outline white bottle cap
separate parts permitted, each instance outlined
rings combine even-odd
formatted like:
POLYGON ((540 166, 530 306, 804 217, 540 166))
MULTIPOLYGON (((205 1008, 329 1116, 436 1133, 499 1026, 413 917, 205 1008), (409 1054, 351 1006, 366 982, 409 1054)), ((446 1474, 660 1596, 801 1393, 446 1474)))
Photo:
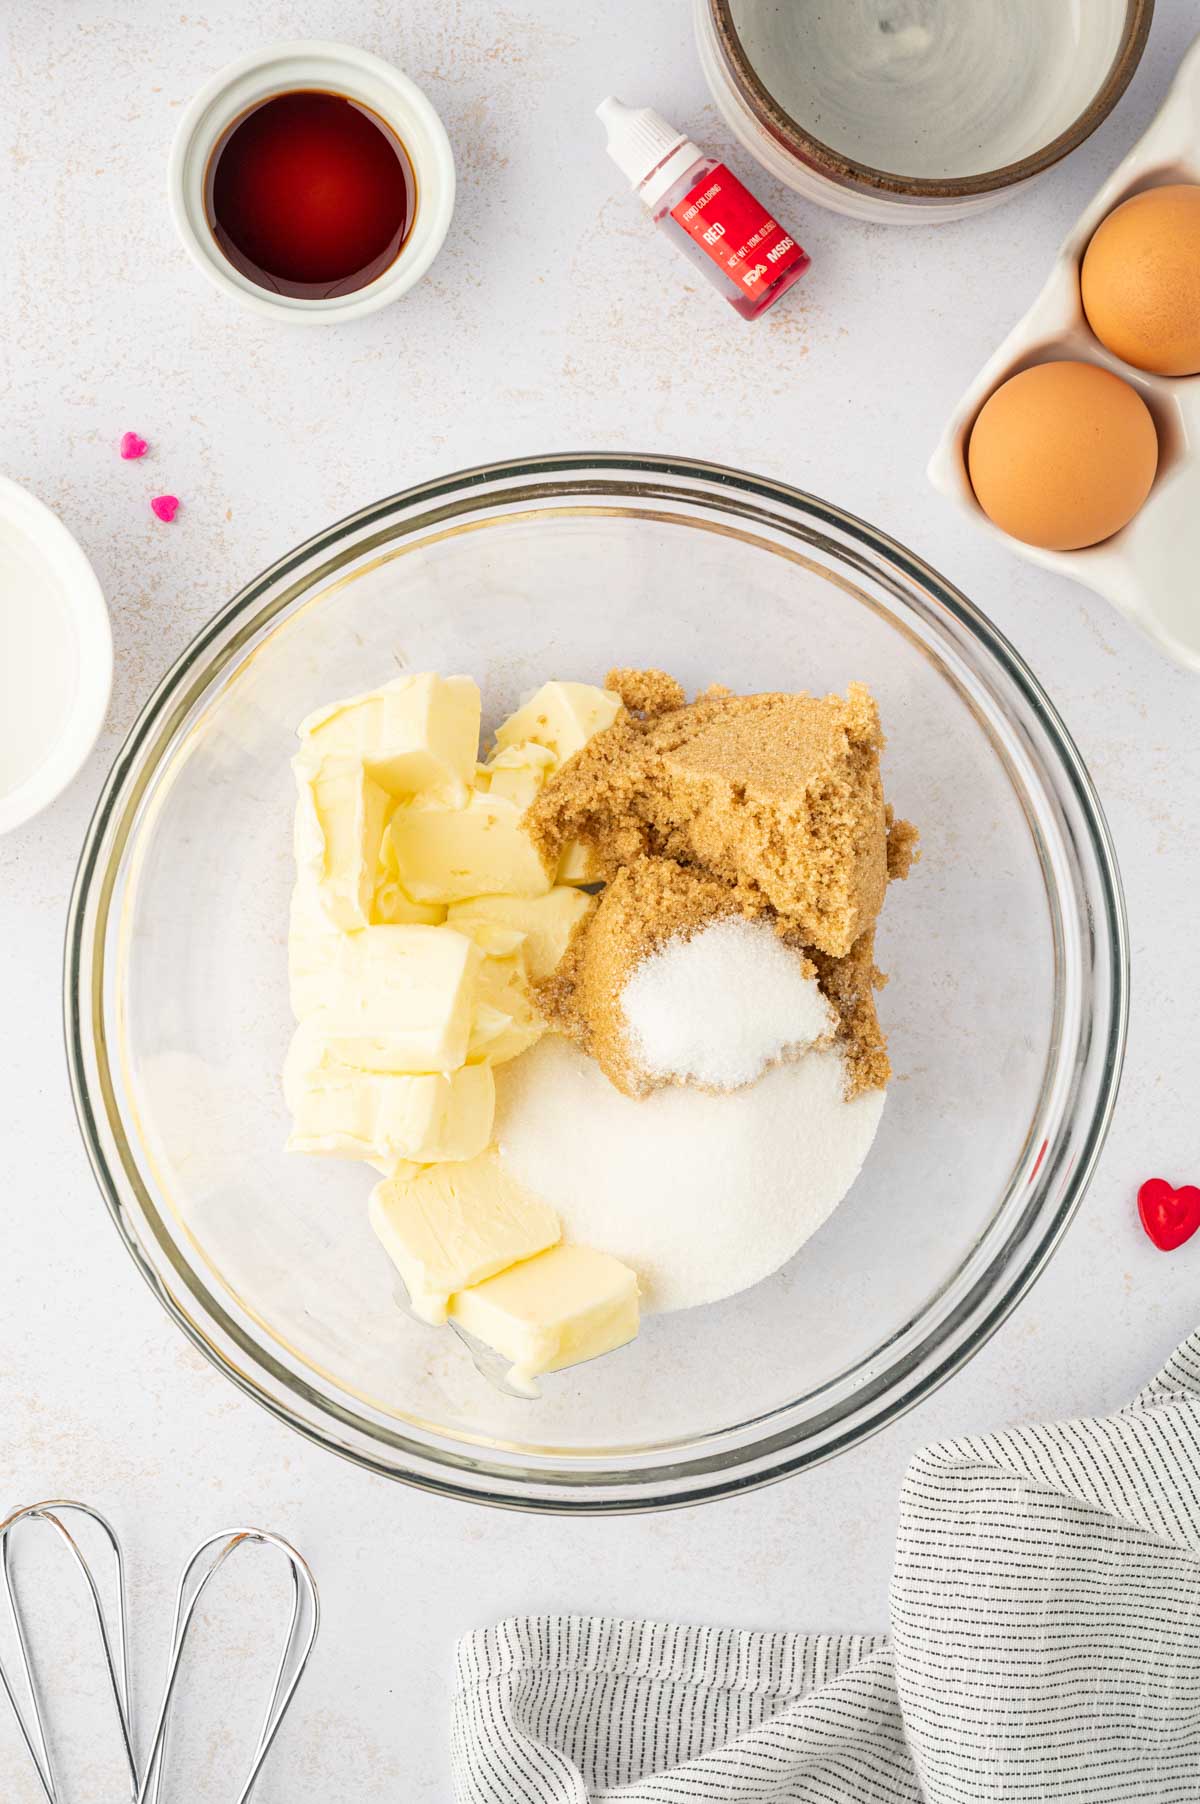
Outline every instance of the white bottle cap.
POLYGON ((651 108, 631 108, 614 96, 608 96, 595 110, 608 132, 607 152, 638 192, 647 206, 652 206, 681 175, 705 153, 651 108))

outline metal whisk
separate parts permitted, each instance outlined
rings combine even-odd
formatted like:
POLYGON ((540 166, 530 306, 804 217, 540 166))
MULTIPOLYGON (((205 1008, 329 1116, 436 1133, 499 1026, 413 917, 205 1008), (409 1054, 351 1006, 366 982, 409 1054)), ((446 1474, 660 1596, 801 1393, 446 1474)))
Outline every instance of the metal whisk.
POLYGON ((78 1502, 58 1499, 21 1508, 0 1524, 0 1580, 16 1649, 21 1692, 0 1660, 0 1679, 48 1804, 65 1804, 46 1719, 45 1699, 31 1652, 26 1619, 13 1583, 12 1552, 15 1531, 23 1525, 39 1521, 52 1530, 82 1578, 99 1633, 106 1673, 119 1725, 130 1804, 159 1804, 166 1751, 183 1654, 201 1597, 221 1567, 243 1546, 272 1546, 284 1556, 292 1575, 293 1605, 290 1623, 276 1666, 269 1702, 244 1782, 235 1795, 235 1804, 247 1803, 305 1669, 319 1626, 319 1599, 312 1573, 302 1556, 286 1540, 265 1531, 246 1529, 218 1534, 201 1543, 189 1560, 178 1584, 167 1672, 145 1765, 138 1765, 129 1667, 125 1565, 120 1542, 110 1523, 97 1510, 78 1502), (65 1520, 83 1518, 101 1533, 112 1555, 115 1578, 115 1608, 107 1613, 92 1567, 65 1520))

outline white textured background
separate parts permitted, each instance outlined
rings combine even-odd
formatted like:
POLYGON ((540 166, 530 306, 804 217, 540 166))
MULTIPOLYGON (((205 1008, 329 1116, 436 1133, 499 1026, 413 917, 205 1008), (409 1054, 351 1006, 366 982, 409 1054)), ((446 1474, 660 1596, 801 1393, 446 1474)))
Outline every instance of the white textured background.
MULTIPOLYGON (((1136 1228, 1132 1193, 1146 1174, 1198 1180, 1200 692, 1098 600, 984 544, 925 487, 923 465, 949 403, 1039 287, 1058 237, 1155 110, 1198 18, 1192 0, 1160 0, 1146 58, 1114 117, 1034 191, 974 222, 928 230, 859 226, 801 204, 731 156, 813 253, 814 270, 772 318, 748 328, 660 241, 604 156, 591 108, 607 90, 654 104, 707 146, 730 147, 699 77, 685 0, 611 0, 593 9, 554 0, 317 0, 305 7, 246 0, 195 13, 153 3, 7 0, 0 18, 0 387, 4 469, 56 507, 94 561, 111 604, 118 670, 106 733, 86 772, 48 814, 0 843, 0 1503, 75 1493, 110 1507, 131 1545, 140 1629, 156 1670, 168 1582, 194 1540, 235 1520, 256 1519, 297 1539, 319 1570, 327 1616, 312 1673, 259 1792, 264 1804, 445 1799, 450 1648, 459 1632, 515 1609, 604 1609, 767 1626, 879 1628, 884 1622, 897 1480, 918 1438, 1119 1403, 1200 1316, 1200 1240, 1164 1259, 1136 1228), (366 1476, 295 1438, 218 1377, 161 1314, 118 1245, 77 1143, 59 1037, 60 942, 76 853, 100 779, 153 681, 216 607, 275 555, 354 507, 441 471, 525 452, 591 448, 674 451, 745 465, 830 496, 910 543, 983 605, 1030 658, 1078 739, 1106 804, 1124 868, 1134 947, 1134 1018, 1120 1106, 1098 1179, 1051 1270, 983 1353, 929 1404, 856 1452, 780 1488, 684 1514, 620 1521, 538 1521, 440 1502, 366 1476), (341 37, 393 59, 424 86, 450 129, 461 180, 451 239, 429 278, 403 302, 361 323, 312 334, 261 323, 207 287, 174 241, 163 196, 166 152, 181 106, 214 70, 249 47, 297 35, 341 37), (170 529, 149 517, 146 496, 169 489, 185 503, 170 529), (154 443, 144 463, 121 463, 113 446, 128 426, 154 443)), ((226 1666, 195 1704, 207 1754, 187 1796, 218 1799, 226 1666)), ((0 1798, 21 1804, 37 1795, 0 1717, 0 1798)), ((253 1639, 245 1619, 221 1630, 216 1651, 235 1666, 253 1639)))

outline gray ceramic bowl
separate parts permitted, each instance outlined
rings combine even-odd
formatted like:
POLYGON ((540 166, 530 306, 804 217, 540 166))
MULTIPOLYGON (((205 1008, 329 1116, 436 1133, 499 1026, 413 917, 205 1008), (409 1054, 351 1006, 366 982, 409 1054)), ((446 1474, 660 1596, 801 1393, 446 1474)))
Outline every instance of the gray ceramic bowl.
POLYGON ((1095 130, 1123 94, 1142 56, 1153 12, 1153 0, 1090 0, 1082 7, 1032 0, 818 0, 694 0, 697 38, 704 70, 715 99, 730 128, 771 173, 819 204, 866 220, 922 224, 957 218, 1006 198, 1071 152, 1095 130))

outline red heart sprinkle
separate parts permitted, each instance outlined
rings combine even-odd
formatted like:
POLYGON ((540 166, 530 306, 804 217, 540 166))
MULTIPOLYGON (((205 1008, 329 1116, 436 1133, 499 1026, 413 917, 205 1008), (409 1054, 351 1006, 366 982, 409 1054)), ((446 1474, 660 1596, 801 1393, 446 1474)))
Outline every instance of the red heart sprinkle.
POLYGON ((180 505, 179 499, 172 495, 161 495, 151 499, 150 504, 151 509, 158 519, 166 523, 173 521, 180 505))
POLYGON ((119 444, 119 453, 122 459, 128 460, 137 459, 143 456, 149 447, 147 441, 134 432, 128 431, 123 434, 119 444))
POLYGON ((1141 1184, 1137 1197, 1139 1215, 1146 1233, 1159 1250, 1171 1251, 1183 1244, 1200 1228, 1200 1188, 1188 1184, 1175 1190, 1165 1179, 1155 1177, 1141 1184))

